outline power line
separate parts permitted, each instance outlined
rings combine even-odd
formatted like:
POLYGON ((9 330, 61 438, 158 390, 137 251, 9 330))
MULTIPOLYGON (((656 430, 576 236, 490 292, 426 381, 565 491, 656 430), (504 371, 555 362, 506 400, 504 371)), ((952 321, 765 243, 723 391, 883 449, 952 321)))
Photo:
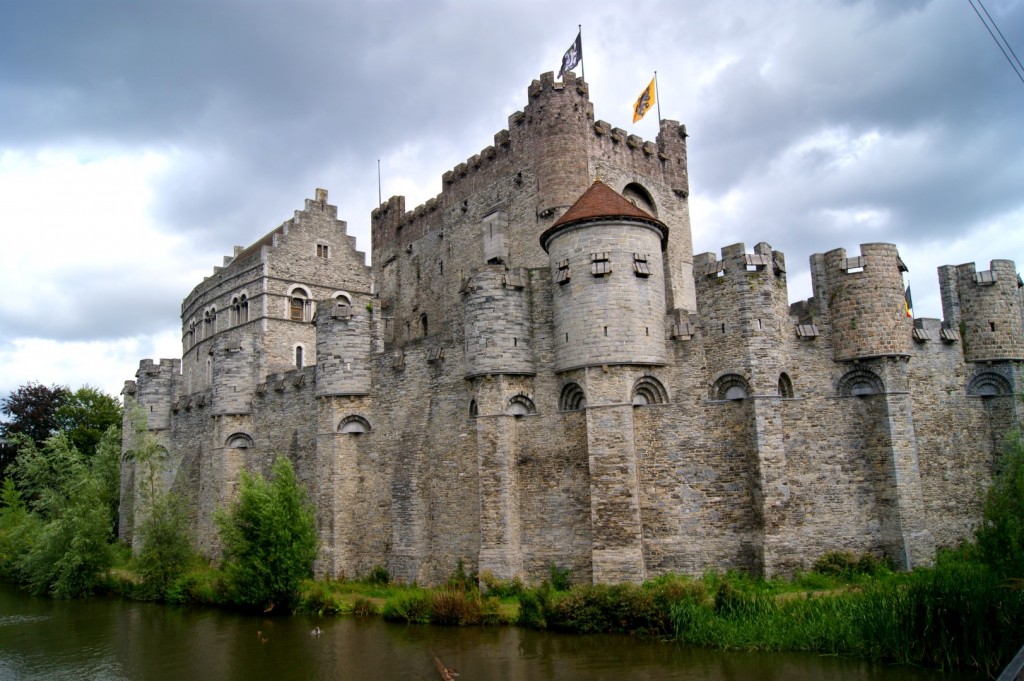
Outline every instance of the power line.
POLYGON ((1024 85, 1024 67, 1014 51, 999 29, 995 21, 984 6, 981 0, 968 0, 975 12, 986 28, 993 40, 999 48, 1019 79, 1024 85), (980 10, 975 6, 975 2, 980 6, 985 16, 983 16, 980 10))

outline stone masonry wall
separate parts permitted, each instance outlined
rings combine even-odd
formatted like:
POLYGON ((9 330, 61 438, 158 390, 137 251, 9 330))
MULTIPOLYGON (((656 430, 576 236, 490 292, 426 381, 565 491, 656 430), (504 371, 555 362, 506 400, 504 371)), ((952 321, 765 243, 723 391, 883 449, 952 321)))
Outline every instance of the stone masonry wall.
MULTIPOLYGON (((210 557, 221 551, 213 515, 235 499, 242 470, 267 475, 276 456, 288 457, 316 506, 321 552, 314 569, 321 576, 358 577, 382 564, 396 580, 441 584, 462 561, 463 569, 540 582, 554 565, 570 569, 574 582, 638 581, 669 572, 738 569, 772 576, 807 568, 825 551, 846 550, 889 556, 905 567, 929 563, 937 546, 951 546, 972 532, 1006 432, 1022 420, 1013 395, 1024 381, 1024 311, 1012 262, 992 261, 991 277, 969 265, 941 269, 946 320, 910 320, 904 312, 901 262, 893 244, 864 244, 858 257, 839 249, 811 257, 814 298, 788 306, 784 256, 765 243, 692 257, 684 126, 667 120, 650 143, 594 118, 587 84, 571 74, 560 83, 547 73, 528 87, 528 102, 486 148, 444 174, 440 195, 407 212, 403 197, 393 197, 372 212, 372 271, 322 190, 282 225, 236 253, 188 295, 182 305, 183 360, 144 361, 125 389, 126 404, 136 401, 164 455, 157 484, 184 493, 197 546, 210 557), (580 225, 552 237, 550 257, 538 239, 597 178, 668 225, 666 249, 657 231, 617 219, 580 225), (594 252, 610 253, 610 276, 592 276, 594 252), (633 254, 647 255, 651 276, 636 277, 633 254), (247 322, 231 307, 244 292, 250 304, 247 322), (303 319, 291 319, 291 301, 302 288, 303 319), (559 284, 558 262, 570 259, 570 283, 559 284)), ((128 455, 122 467, 122 539, 138 544, 135 527, 145 513, 149 475, 128 455)), ((138 445, 126 427, 124 453, 138 445)))

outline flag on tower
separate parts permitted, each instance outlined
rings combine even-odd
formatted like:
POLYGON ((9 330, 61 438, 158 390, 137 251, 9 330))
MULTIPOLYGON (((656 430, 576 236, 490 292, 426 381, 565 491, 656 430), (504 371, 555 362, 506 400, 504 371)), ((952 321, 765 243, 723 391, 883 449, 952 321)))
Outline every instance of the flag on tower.
POLYGON ((582 60, 581 29, 575 40, 565 53, 563 57, 560 70, 557 78, 561 79, 565 73, 569 71, 579 64, 582 60))
POLYGON ((912 317, 912 309, 913 307, 911 293, 909 283, 905 290, 905 313, 907 317, 912 317))
POLYGON ((645 115, 655 103, 656 92, 655 80, 653 77, 650 83, 641 93, 633 107, 634 114, 633 119, 634 123, 642 119, 645 115))

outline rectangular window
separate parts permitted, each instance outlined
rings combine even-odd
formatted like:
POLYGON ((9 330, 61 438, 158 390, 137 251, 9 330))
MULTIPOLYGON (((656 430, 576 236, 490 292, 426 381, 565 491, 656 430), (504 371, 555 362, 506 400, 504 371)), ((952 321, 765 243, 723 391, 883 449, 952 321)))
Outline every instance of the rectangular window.
POLYGON ((592 274, 596 277, 602 277, 611 273, 612 270, 608 252, 591 253, 592 265, 592 274))
POLYGON ((329 246, 325 244, 317 244, 316 248, 317 250, 317 256, 326 259, 329 257, 329 246))

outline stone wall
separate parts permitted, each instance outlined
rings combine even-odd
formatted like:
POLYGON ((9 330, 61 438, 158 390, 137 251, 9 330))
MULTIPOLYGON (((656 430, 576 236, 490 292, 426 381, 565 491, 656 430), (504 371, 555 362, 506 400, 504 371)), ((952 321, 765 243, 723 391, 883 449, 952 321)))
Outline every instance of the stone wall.
MULTIPOLYGON (((864 244, 856 257, 841 249, 811 256, 814 297, 789 306, 784 255, 767 244, 726 246, 719 254, 692 255, 684 126, 663 120, 656 141, 645 141, 594 118, 587 84, 570 74, 562 83, 545 74, 528 88, 528 103, 484 150, 444 174, 440 195, 407 212, 404 197, 393 197, 372 212, 372 271, 322 190, 282 225, 230 257, 186 297, 182 307, 184 360, 144 360, 124 391, 126 404, 138 403, 150 433, 164 451, 157 484, 185 495, 196 543, 207 556, 221 551, 213 516, 235 499, 242 470, 268 475, 276 456, 288 457, 316 506, 321 549, 316 574, 357 578, 382 565, 398 580, 439 584, 457 567, 538 583, 557 565, 579 582, 638 581, 666 573, 734 569, 770 575, 806 568, 827 551, 872 552, 907 568, 932 561, 936 546, 952 546, 973 532, 1005 433, 1022 421, 1014 395, 1024 383, 1024 312, 1013 263, 994 260, 987 275, 968 265, 939 269, 947 320, 911 320, 905 315, 902 262, 891 244, 864 244), (664 249, 660 231, 613 216, 595 216, 549 238, 550 256, 539 239, 597 178, 669 227, 664 249), (611 272, 595 278, 592 253, 608 253, 611 272), (637 277, 636 254, 648 257, 649 277, 637 277), (249 302, 248 320, 235 308, 244 292, 249 302), (569 260, 570 282, 558 283, 563 260, 569 260)), ((139 444, 126 415, 120 537, 137 546, 150 476, 130 454, 139 444)))

